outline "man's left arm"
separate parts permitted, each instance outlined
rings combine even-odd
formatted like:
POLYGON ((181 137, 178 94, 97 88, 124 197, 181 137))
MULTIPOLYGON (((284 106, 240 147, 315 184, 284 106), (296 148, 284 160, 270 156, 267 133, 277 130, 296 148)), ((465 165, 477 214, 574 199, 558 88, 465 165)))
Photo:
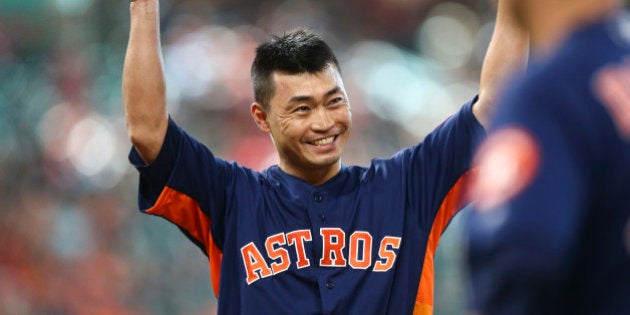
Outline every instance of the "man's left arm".
POLYGON ((483 62, 480 79, 480 87, 479 98, 473 107, 473 113, 477 119, 483 126, 487 128, 495 108, 497 99, 505 81, 511 74, 524 68, 527 62, 529 53, 529 34, 522 28, 521 28, 513 18, 511 13, 510 2, 505 0, 499 0, 497 4, 497 14, 495 28, 486 54, 483 62))

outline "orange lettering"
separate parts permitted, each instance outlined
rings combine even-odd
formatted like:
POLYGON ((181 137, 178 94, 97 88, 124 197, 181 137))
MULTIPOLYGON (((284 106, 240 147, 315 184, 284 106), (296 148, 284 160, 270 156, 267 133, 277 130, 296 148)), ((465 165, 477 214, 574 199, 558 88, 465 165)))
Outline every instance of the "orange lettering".
POLYGON ((400 237, 395 237, 387 236, 382 239, 380 244, 379 253, 379 257, 385 261, 377 261, 374 266, 373 271, 378 272, 383 272, 387 271, 392 268, 397 256, 396 252, 393 251, 393 249, 398 249, 400 245, 401 239, 400 237), (388 249, 389 246, 392 249, 388 249))
POLYGON ((260 279, 272 275, 272 271, 267 265, 263 257, 252 241, 240 249, 241 250, 242 256, 247 275, 247 283, 248 285, 260 279))
POLYGON ((350 238, 349 259, 349 264, 352 268, 357 269, 367 269, 372 263, 372 236, 368 232, 362 231, 357 231, 352 234, 350 238), (360 243, 362 243, 362 259, 359 259, 359 253, 360 243))
POLYGON ((310 260, 306 256, 304 244, 304 241, 312 241, 312 236, 310 230, 297 230, 286 234, 286 238, 289 245, 295 245, 296 254, 297 258, 297 262, 296 264, 298 269, 304 268, 310 266, 310 260))
POLYGON ((339 228, 320 228, 320 235, 322 236, 323 240, 322 258, 320 260, 320 266, 337 267, 342 267, 346 266, 346 260, 343 255, 342 251, 345 246, 345 235, 344 231, 339 228))
POLYGON ((284 271, 288 269, 290 265, 290 261, 288 251, 282 247, 274 248, 274 245, 285 245, 286 241, 284 233, 279 233, 274 235, 267 238, 265 245, 269 257, 273 260, 281 259, 279 262, 272 262, 271 267, 273 274, 277 274, 284 271))

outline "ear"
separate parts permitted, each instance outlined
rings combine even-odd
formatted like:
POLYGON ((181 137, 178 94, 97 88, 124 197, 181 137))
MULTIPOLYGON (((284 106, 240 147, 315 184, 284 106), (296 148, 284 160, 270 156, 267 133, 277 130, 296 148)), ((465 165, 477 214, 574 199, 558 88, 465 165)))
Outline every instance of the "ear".
POLYGON ((256 102, 254 102, 251 106, 250 113, 253 119, 260 130, 264 132, 269 133, 270 131, 269 125, 267 121, 267 114, 262 105, 256 102))

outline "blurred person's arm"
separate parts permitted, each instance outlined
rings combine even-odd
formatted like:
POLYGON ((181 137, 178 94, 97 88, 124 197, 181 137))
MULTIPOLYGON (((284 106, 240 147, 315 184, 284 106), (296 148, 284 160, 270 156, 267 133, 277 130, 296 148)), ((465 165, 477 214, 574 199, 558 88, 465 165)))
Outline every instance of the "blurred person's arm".
POLYGON ((475 116, 481 124, 487 127, 495 108, 496 102, 503 85, 512 72, 517 71, 525 67, 528 59, 529 49, 529 34, 514 21, 510 14, 509 1, 503 0, 499 0, 497 4, 497 16, 494 30, 481 70, 479 99, 472 109, 475 116))
MULTIPOLYGON (((519 79, 517 85, 511 85, 500 101, 500 108, 493 120, 491 133, 477 152, 475 159, 479 174, 469 189, 474 202, 465 227, 468 271, 470 278, 471 307, 482 314, 511 315, 574 313, 565 309, 569 304, 573 307, 579 303, 564 303, 575 292, 564 287, 583 265, 576 265, 575 260, 585 253, 576 249, 592 246, 591 239, 581 234, 592 218, 588 213, 588 206, 594 204, 589 188, 593 187, 592 174, 601 174, 600 170, 589 163, 595 161, 602 165, 614 165, 598 153, 606 152, 607 143, 600 140, 611 134, 604 121, 606 117, 586 108, 584 98, 570 92, 586 90, 590 83, 590 75, 577 76, 585 83, 576 84, 575 79, 568 79, 575 74, 553 75, 547 72, 519 79), (590 143, 599 143, 596 150, 589 148, 590 143), (575 108, 583 108, 574 114, 575 108)), ((603 310, 602 314, 613 314, 603 310)))
POLYGON ((168 124, 168 118, 166 112, 166 93, 160 44, 159 19, 159 0, 132 0, 130 4, 130 33, 123 71, 123 100, 125 109, 128 134, 135 148, 146 163, 152 162, 157 156, 164 140, 168 124))

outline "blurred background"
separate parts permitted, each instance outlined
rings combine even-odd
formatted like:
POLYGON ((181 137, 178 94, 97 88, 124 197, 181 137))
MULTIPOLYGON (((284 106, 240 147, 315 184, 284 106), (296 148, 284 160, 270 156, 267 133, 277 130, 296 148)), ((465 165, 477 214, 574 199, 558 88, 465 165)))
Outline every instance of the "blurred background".
MULTIPOLYGON (((121 96, 121 76, 129 24, 128 0, 0 0, 0 314, 214 314, 216 310, 206 257, 173 226, 161 219, 139 213, 136 200, 138 173, 126 162, 130 144, 126 134, 121 96)), ((176 122, 226 160, 233 160, 259 171, 278 160, 268 137, 257 130, 248 113, 253 98, 249 72, 255 46, 272 35, 297 27, 309 27, 321 33, 337 53, 353 109, 354 129, 345 153, 344 163, 365 165, 374 157, 386 157, 417 141, 476 94, 481 63, 493 28, 494 8, 490 0, 452 1, 426 0, 286 0, 162 0, 161 4, 163 52, 168 85, 169 111, 176 122)), ((436 259, 435 314, 462 314, 465 306, 465 279, 461 266, 460 223, 463 214, 453 221, 442 240, 436 259)))

